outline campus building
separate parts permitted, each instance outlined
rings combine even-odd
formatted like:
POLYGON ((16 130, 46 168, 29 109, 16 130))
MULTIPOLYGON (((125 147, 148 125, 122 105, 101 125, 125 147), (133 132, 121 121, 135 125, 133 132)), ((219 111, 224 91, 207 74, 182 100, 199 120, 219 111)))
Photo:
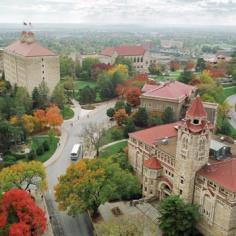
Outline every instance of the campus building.
MULTIPOLYGON (((182 83, 178 81, 170 81, 159 85, 155 85, 145 84, 142 89, 142 95, 140 96, 141 106, 147 109, 146 110, 150 112, 154 112, 163 113, 167 107, 171 107, 173 111, 177 120, 181 119, 185 114, 188 107, 195 96, 196 92, 196 87, 182 83)), ((208 119, 211 123, 215 125, 217 116, 218 104, 214 103, 204 102, 203 104, 205 109, 207 113, 208 119)))
POLYGON ((207 119, 207 113, 198 95, 187 110, 185 118, 180 121, 174 123, 162 125, 135 132, 129 134, 128 149, 128 153, 129 161, 142 182, 143 190, 143 195, 149 197, 155 197, 161 199, 172 194, 178 194, 185 202, 199 204, 202 217, 197 227, 206 236, 232 236, 236 235, 236 223, 235 219, 236 213, 236 159, 232 156, 230 148, 235 149, 234 144, 230 145, 225 145, 215 140, 216 137, 212 135, 213 126, 207 119), (222 151, 227 148, 226 152, 222 151))
POLYGON ((122 57, 127 58, 131 60, 135 69, 140 72, 148 72, 148 68, 150 64, 150 58, 149 51, 144 48, 143 46, 139 45, 129 45, 127 46, 111 47, 103 49, 101 52, 99 56, 99 60, 103 63, 108 64, 114 64, 117 57, 122 57))
POLYGON ((5 79, 13 85, 17 84, 19 86, 25 87, 29 93, 43 81, 45 81, 51 93, 55 87, 60 79, 60 74, 59 57, 54 53, 41 45, 36 41, 34 33, 30 32, 22 32, 20 39, 14 42, 4 49, 4 63, 5 79))

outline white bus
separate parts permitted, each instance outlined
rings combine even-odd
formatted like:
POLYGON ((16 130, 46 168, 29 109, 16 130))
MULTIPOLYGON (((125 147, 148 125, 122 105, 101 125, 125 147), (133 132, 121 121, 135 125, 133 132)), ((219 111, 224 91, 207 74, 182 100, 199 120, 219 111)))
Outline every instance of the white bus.
POLYGON ((72 161, 79 159, 77 158, 82 158, 83 156, 83 151, 82 144, 75 144, 72 149, 70 156, 72 161))

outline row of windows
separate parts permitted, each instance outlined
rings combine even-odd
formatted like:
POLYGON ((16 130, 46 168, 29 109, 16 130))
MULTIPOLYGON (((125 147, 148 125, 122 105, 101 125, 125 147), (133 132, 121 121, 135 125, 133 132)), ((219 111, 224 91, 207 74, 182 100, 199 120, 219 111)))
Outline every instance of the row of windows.
MULTIPOLYGON (((153 192, 151 188, 149 191, 149 194, 153 194, 153 192)), ((144 187, 144 191, 147 192, 147 187, 144 187)))
POLYGON ((165 170, 166 175, 167 175, 173 178, 174 176, 174 174, 167 170, 165 170))
POLYGON ((165 154, 159 152, 158 154, 158 158, 164 162, 167 163, 172 166, 174 165, 174 160, 173 162, 172 158, 165 154))

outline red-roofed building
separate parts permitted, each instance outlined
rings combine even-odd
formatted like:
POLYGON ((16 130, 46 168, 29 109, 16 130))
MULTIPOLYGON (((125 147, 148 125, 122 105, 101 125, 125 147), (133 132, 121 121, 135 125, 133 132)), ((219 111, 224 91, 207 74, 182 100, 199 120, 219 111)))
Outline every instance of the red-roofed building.
POLYGON ((4 50, 4 65, 5 77, 12 85, 16 84, 19 86, 25 87, 28 91, 30 95, 34 88, 38 86, 42 81, 46 82, 49 89, 51 93, 55 87, 60 79, 59 57, 54 53, 48 49, 44 47, 38 42, 35 39, 34 33, 25 31, 21 33, 21 38, 8 46, 4 50))
POLYGON ((144 85, 143 89, 144 93, 142 94, 140 98, 141 102, 141 106, 146 108, 149 111, 156 111, 162 113, 164 112, 167 107, 171 107, 177 119, 181 118, 185 113, 186 105, 188 104, 189 100, 193 98, 196 88, 190 85, 187 85, 178 81, 173 81, 160 85, 154 85, 150 86, 144 85))
POLYGON ((113 47, 109 47, 102 50, 99 56, 100 61, 103 63, 110 64, 114 64, 117 57, 122 57, 130 59, 133 63, 133 67, 139 71, 142 72, 148 72, 149 62, 150 64, 150 58, 149 53, 143 46, 139 45, 123 45, 125 46, 113 47))
POLYGON ((220 161, 217 159, 213 160, 208 154, 212 144, 217 150, 218 146, 223 146, 218 142, 211 142, 211 134, 213 127, 211 123, 207 120, 207 113, 199 96, 197 96, 192 102, 187 111, 185 118, 178 122, 158 126, 135 132, 129 134, 128 149, 128 155, 129 161, 135 171, 142 182, 143 190, 143 195, 147 197, 156 197, 160 199, 173 194, 179 195, 185 202, 194 203, 200 206, 200 211, 202 215, 202 219, 197 226, 202 233, 207 236, 236 235, 235 219, 236 211, 236 160, 229 155, 224 158, 230 158, 220 161), (207 164, 212 162, 216 164, 207 164))

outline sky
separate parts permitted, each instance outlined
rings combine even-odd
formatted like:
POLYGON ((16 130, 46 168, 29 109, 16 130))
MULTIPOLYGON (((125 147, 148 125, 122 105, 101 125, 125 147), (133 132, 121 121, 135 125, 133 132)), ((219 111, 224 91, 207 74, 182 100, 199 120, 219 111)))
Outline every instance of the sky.
POLYGON ((173 25, 236 25, 236 0, 13 0, 0 0, 0 23, 20 23, 24 21, 35 23, 68 23, 103 24, 139 24, 155 26, 168 24, 173 25))

